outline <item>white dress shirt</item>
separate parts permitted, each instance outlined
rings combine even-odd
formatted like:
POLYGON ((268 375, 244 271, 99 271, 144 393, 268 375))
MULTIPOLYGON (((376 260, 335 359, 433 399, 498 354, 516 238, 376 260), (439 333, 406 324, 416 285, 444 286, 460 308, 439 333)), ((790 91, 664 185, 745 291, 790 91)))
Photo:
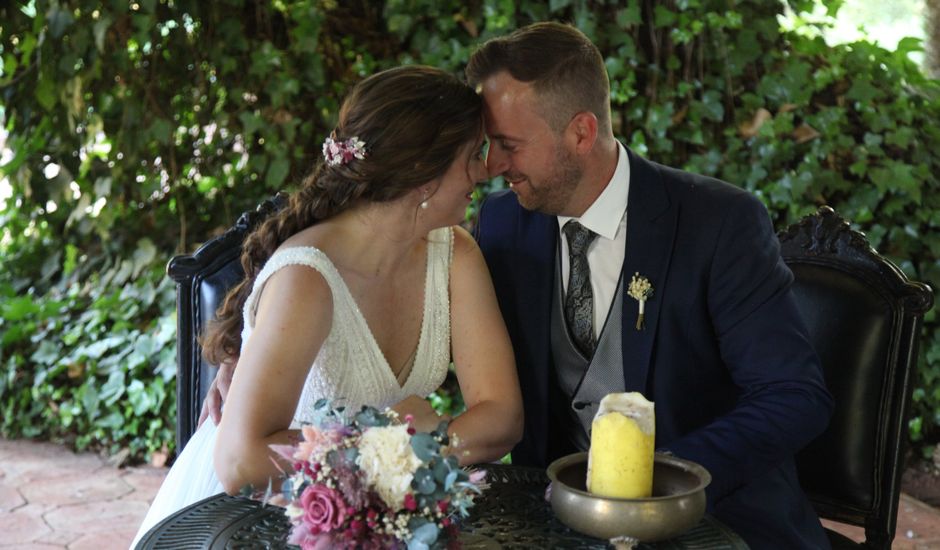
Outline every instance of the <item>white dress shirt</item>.
POLYGON ((594 320, 593 327, 596 339, 600 336, 616 291, 624 259, 625 252, 627 203, 630 180, 630 165, 625 148, 618 141, 618 160, 616 169, 609 183, 595 201, 588 208, 580 218, 558 216, 563 291, 567 292, 569 273, 569 256, 567 239, 561 229, 569 220, 573 219, 599 235, 588 249, 587 258, 591 274, 591 282, 594 300, 594 320))

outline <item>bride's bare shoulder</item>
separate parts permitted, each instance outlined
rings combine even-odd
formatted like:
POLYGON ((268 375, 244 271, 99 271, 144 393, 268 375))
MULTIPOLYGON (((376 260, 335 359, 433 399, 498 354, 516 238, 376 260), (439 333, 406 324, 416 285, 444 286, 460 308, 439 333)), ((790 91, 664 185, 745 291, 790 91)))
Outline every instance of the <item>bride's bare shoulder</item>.
POLYGON ((475 240, 467 230, 460 226, 453 226, 454 244, 453 242, 454 259, 462 259, 468 261, 476 257, 480 256, 480 250, 475 240))

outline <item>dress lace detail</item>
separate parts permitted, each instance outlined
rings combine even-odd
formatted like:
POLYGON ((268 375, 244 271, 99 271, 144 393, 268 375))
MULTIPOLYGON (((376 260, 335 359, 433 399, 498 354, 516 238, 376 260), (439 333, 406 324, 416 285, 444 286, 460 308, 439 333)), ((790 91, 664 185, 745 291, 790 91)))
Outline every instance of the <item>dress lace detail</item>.
POLYGON ((427 235, 428 243, 423 318, 413 368, 404 383, 400 385, 344 281, 326 254, 314 247, 293 247, 280 250, 269 259, 258 276, 245 304, 242 343, 247 341, 253 327, 257 303, 265 283, 277 270, 290 265, 305 265, 320 272, 329 285, 333 299, 333 316, 332 327, 308 374, 293 420, 292 427, 311 422, 314 404, 321 398, 329 398, 336 404, 344 404, 348 411, 357 411, 364 403, 381 409, 392 405, 411 395, 426 396, 439 387, 445 378, 450 359, 450 327, 449 274, 453 243, 453 229, 448 227, 434 230, 427 235))

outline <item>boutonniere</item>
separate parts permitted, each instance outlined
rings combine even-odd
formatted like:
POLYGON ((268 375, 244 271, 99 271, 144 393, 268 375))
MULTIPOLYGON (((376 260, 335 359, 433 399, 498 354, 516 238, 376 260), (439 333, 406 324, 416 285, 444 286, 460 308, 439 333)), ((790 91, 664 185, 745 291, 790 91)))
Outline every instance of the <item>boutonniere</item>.
POLYGON ((653 288, 648 279, 637 272, 632 278, 628 288, 628 295, 638 301, 638 316, 636 324, 636 330, 642 330, 644 327, 644 321, 645 303, 653 295, 653 288))

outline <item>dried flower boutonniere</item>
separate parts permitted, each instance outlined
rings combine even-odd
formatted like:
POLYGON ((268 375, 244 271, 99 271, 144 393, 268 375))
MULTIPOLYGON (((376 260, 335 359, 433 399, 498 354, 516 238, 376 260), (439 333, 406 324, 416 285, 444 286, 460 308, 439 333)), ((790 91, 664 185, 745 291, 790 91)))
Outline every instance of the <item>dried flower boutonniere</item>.
POLYGON ((653 293, 653 288, 647 278, 642 276, 637 272, 632 278, 628 288, 628 295, 637 300, 639 304, 638 309, 638 316, 636 324, 636 330, 640 330, 644 328, 644 322, 645 302, 650 299, 653 293))

